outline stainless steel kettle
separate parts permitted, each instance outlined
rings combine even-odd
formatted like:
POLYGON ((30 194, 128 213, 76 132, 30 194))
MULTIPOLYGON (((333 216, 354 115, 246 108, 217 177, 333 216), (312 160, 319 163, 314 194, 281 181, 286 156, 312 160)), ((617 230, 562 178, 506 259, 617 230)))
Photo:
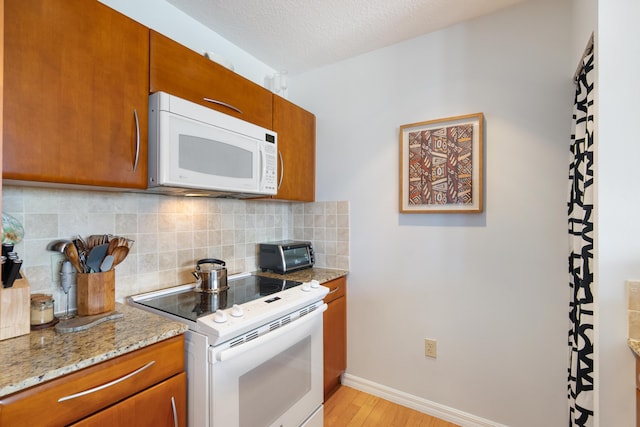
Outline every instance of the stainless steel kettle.
POLYGON ((200 284, 200 289, 204 292, 218 292, 228 290, 227 279, 227 270, 225 266, 225 262, 217 259, 208 258, 197 261, 196 270, 192 272, 193 276, 197 279, 200 284), (208 264, 211 266, 202 267, 203 264, 208 264))

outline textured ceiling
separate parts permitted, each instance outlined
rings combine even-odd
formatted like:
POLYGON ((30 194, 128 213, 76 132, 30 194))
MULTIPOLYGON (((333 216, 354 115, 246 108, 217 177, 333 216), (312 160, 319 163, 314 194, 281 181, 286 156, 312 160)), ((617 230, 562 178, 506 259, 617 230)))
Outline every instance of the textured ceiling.
POLYGON ((294 73, 313 69, 422 35, 461 22, 489 13, 526 0, 166 0, 212 30, 266 64, 277 70, 288 70, 294 73))

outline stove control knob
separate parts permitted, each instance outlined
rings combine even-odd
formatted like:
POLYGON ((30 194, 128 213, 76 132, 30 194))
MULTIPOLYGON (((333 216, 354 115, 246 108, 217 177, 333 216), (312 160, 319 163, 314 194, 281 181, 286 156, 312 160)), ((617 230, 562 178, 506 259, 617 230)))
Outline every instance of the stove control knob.
POLYGON ((311 281, 311 288, 316 289, 320 287, 320 284, 318 280, 315 279, 311 281))
POLYGON ((228 316, 227 315, 224 311, 220 310, 219 310, 215 312, 214 319, 213 319, 215 323, 224 323, 228 320, 228 316))
POLYGON ((308 282, 304 282, 302 285, 302 291, 308 292, 311 291, 311 284, 308 282))
POLYGON ((231 311, 231 315, 234 317, 241 317, 244 315, 244 311, 242 307, 237 304, 234 304, 231 311))

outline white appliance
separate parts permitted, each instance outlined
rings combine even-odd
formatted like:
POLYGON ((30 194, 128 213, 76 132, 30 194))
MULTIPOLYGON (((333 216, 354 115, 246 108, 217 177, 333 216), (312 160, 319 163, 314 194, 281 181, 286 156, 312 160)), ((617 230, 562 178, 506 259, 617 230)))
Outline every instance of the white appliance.
POLYGON ((204 195, 208 196, 241 198, 277 194, 277 133, 253 124, 163 92, 156 92, 149 96, 149 168, 148 191, 159 193, 204 195))
POLYGON ((244 274, 229 278, 227 291, 204 292, 192 284, 129 297, 129 304, 186 323, 190 329, 186 332, 186 354, 188 421, 189 427, 323 427, 323 313, 327 307, 323 299, 330 290, 315 281, 303 283, 244 274))

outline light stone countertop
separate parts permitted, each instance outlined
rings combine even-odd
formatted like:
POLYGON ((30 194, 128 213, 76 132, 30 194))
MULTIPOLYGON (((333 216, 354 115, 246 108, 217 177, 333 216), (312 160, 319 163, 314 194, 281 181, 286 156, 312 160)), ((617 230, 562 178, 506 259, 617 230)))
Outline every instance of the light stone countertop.
POLYGON ((183 333, 187 330, 187 325, 124 304, 116 303, 116 311, 124 314, 122 318, 105 322, 83 331, 63 333, 57 332, 54 327, 32 331, 28 334, 0 341, 0 397, 19 391, 130 352, 183 333))
POLYGON ((306 282, 310 281, 314 279, 319 281, 321 284, 347 275, 349 273, 344 270, 321 268, 315 268, 305 269, 284 274, 280 274, 268 272, 257 271, 253 273, 254 275, 278 278, 279 279, 285 279, 306 282))
POLYGON ((628 344, 631 349, 632 349, 636 356, 640 357, 640 340, 637 340, 629 338, 628 340, 628 344))

